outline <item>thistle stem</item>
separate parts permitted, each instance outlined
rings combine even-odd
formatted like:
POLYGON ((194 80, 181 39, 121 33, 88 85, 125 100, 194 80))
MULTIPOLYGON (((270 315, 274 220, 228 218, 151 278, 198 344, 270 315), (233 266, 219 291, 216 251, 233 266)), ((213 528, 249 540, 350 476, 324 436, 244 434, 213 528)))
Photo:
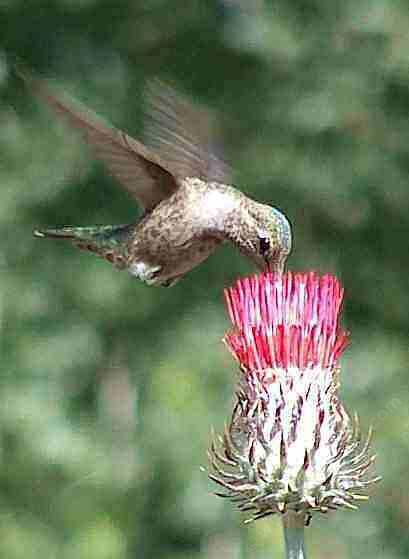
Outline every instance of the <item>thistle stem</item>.
POLYGON ((283 525, 286 553, 286 559, 306 559, 306 555, 304 547, 304 536, 305 516, 306 515, 289 511, 283 517, 283 525))

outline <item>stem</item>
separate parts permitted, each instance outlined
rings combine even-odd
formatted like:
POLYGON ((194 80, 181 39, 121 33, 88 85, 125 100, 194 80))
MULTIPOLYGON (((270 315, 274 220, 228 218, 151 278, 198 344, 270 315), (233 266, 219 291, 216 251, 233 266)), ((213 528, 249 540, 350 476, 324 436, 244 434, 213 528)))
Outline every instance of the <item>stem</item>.
POLYGON ((286 559, 306 559, 306 555, 304 547, 304 537, 305 515, 301 513, 296 513, 292 511, 289 511, 283 515, 283 525, 286 553, 286 559))

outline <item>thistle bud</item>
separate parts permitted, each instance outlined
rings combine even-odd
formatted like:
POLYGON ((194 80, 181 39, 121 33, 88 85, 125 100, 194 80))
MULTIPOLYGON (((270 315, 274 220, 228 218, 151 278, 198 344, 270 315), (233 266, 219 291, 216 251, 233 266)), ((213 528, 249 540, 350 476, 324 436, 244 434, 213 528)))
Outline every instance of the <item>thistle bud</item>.
POLYGON ((213 443, 209 453, 212 470, 209 477, 224 490, 219 495, 230 498, 240 509, 249 513, 248 521, 276 513, 301 513, 307 521, 314 512, 342 508, 355 509, 358 501, 367 499, 366 488, 380 478, 370 478, 369 471, 374 459, 370 452, 370 435, 362 442, 357 417, 350 418, 339 397, 339 359, 348 343, 348 334, 339 327, 339 318, 344 292, 338 280, 330 275, 319 276, 314 273, 287 273, 283 275, 268 272, 238 281, 224 293, 233 328, 225 337, 224 342, 240 365, 241 373, 231 420, 222 437, 213 443))

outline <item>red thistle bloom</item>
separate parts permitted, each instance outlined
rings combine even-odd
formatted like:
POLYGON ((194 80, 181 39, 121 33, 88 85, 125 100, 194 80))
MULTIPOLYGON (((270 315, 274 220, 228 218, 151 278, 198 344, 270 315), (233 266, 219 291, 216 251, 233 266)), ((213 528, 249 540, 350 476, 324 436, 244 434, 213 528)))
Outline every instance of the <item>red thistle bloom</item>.
POLYGON ((347 334, 338 328, 338 322, 343 296, 343 290, 336 278, 327 274, 321 278, 312 272, 305 274, 293 274, 289 272, 283 276, 270 273, 239 280, 235 286, 225 291, 226 302, 232 323, 238 329, 226 336, 225 341, 241 365, 249 369, 264 369, 268 368, 283 369, 294 367, 300 370, 318 366, 325 368, 334 367, 348 342, 347 334))
POLYGON ((343 290, 337 279, 330 275, 320 276, 314 273, 300 274, 287 273, 283 275, 268 272, 240 280, 225 292, 228 310, 234 329, 225 336, 225 343, 240 364, 242 375, 230 424, 218 446, 213 443, 210 454, 213 473, 209 476, 226 490, 223 496, 231 497, 241 509, 252 512, 252 519, 274 513, 291 511, 303 513, 307 517, 314 511, 325 512, 329 509, 342 507, 355 508, 354 501, 367 498, 361 491, 377 479, 367 479, 367 472, 374 459, 369 454, 369 438, 362 446, 357 420, 351 421, 339 398, 339 359, 348 342, 348 335, 338 325, 343 296, 343 290))

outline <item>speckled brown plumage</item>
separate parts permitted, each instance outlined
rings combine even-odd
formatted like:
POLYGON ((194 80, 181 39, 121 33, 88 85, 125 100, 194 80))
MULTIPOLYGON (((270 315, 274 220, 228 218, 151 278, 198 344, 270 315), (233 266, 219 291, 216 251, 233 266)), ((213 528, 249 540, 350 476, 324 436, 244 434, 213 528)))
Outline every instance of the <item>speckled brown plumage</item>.
POLYGON ((211 120, 208 113, 195 107, 185 99, 166 86, 156 83, 149 88, 146 140, 150 147, 104 123, 87 109, 78 107, 64 96, 55 95, 44 81, 25 78, 34 92, 58 113, 64 115, 73 126, 79 129, 113 176, 119 181, 145 210, 143 218, 136 223, 124 226, 61 227, 36 231, 37 236, 70 239, 77 247, 96 253, 119 268, 124 268, 146 283, 156 285, 171 285, 186 273, 204 260, 225 240, 233 243, 260 268, 270 266, 273 270, 282 271, 291 248, 291 230, 287 218, 276 209, 251 199, 230 185, 228 166, 214 154, 211 145, 211 120))

